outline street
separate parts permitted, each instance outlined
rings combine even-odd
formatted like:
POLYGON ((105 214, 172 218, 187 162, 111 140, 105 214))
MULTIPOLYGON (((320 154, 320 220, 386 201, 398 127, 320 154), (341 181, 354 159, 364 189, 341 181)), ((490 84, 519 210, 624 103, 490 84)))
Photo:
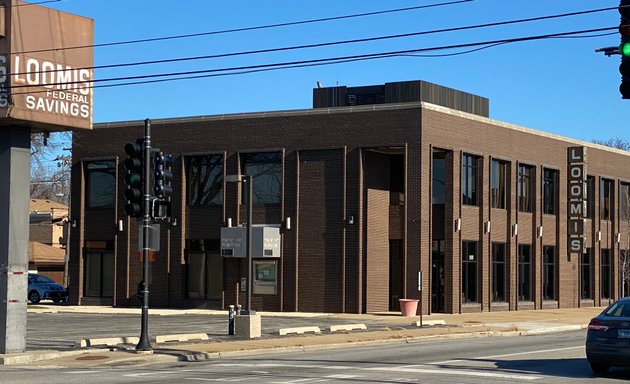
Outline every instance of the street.
POLYGON ((360 347, 325 349, 310 352, 262 354, 195 362, 184 362, 155 365, 140 362, 87 368, 47 367, 34 364, 27 367, 0 367, 1 383, 47 383, 51 384, 92 383, 165 383, 180 382, 305 383, 315 382, 388 383, 489 383, 525 382, 548 383, 622 383, 630 379, 630 369, 614 369, 605 377, 594 377, 585 359, 584 350, 585 330, 534 336, 418 340, 410 343, 387 343, 360 347))

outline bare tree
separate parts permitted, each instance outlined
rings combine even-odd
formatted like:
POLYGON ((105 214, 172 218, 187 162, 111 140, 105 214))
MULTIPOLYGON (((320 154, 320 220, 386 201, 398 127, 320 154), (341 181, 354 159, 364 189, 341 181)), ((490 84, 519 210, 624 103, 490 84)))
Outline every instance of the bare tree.
POLYGON ((604 140, 600 139, 593 139, 594 143, 614 148, 627 151, 630 151, 630 141, 627 140, 622 138, 616 137, 615 138, 607 139, 604 140))
POLYGON ((31 135, 31 173, 30 196, 33 198, 41 198, 67 204, 70 184, 70 171, 71 157, 63 154, 64 146, 70 142, 72 135, 68 132, 61 132, 50 135, 43 133, 35 133, 31 135))

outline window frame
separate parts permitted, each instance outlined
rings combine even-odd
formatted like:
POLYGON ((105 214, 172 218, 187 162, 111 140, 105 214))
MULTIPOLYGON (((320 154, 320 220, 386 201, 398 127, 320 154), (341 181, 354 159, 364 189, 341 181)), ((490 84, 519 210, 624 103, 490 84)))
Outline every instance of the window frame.
POLYGON ((224 183, 225 157, 223 153, 209 153, 211 154, 185 155, 186 173, 186 206, 191 207, 220 206, 224 204, 224 183), (216 178, 209 188, 203 187, 200 182, 193 187, 193 170, 197 168, 200 174, 202 168, 208 169, 208 175, 215 175, 216 178), (218 190, 214 198, 206 202, 205 199, 206 192, 216 188, 212 186, 218 186, 218 190), (203 158, 204 160, 199 163, 195 163, 195 161, 203 158), (217 164, 215 164, 213 159, 219 157, 217 164), (221 170, 215 171, 216 168, 221 170))
POLYGON ((548 246, 543 246, 542 258, 543 268, 543 272, 542 291, 543 301, 558 301, 558 259, 556 250, 556 246, 546 245, 548 246), (553 295, 548 294, 550 289, 553 295), (551 255, 547 254, 550 250, 551 255), (549 261, 549 257, 551 257, 551 262, 549 261))
POLYGON ((534 212, 534 178, 535 166, 520 163, 518 166, 518 211, 530 213, 534 212))
POLYGON ((117 163, 115 159, 101 159, 97 160, 90 160, 84 161, 85 187, 85 206, 86 210, 106 210, 115 208, 116 200, 117 176, 117 163), (106 203, 102 205, 93 205, 92 192, 104 188, 101 186, 98 188, 94 186, 92 176, 98 173, 100 173, 111 176, 111 191, 107 192, 105 191, 100 194, 107 197, 106 203), (111 163, 111 166, 107 166, 107 168, 98 168, 90 169, 90 165, 99 163, 111 163))
POLYGON ((605 178, 600 178, 600 194, 599 198, 600 206, 600 220, 605 220, 610 221, 613 219, 614 201, 614 180, 605 178))
MULTIPOLYGON (((282 182, 283 174, 283 155, 282 151, 267 151, 265 152, 249 152, 239 153, 241 175, 248 175, 252 176, 253 183, 252 188, 253 188, 252 205, 277 206, 281 204, 283 188, 282 182), (266 174, 270 169, 266 169, 256 174, 250 170, 254 167, 270 168, 275 176, 270 176, 272 183, 266 183, 270 188, 268 193, 264 193, 266 189, 263 185, 261 188, 261 176, 266 174), (277 156, 276 161, 254 161, 256 156, 268 156, 267 159, 277 156), (270 199, 270 201, 265 201, 265 199, 270 199)), ((247 188, 246 183, 241 183, 243 188, 240 196, 248 196, 244 188, 247 188)))
POLYGON ((529 244, 518 244, 518 284, 517 295, 518 301, 528 302, 533 301, 533 294, 532 287, 533 289, 532 262, 532 246, 529 244), (527 254, 522 252, 525 248, 527 246, 527 254), (523 260, 523 256, 527 256, 527 261, 523 260))
POLYGON ((543 214, 556 215, 558 214, 558 196, 559 188, 558 190, 559 171, 555 169, 549 168, 543 168, 543 191, 542 196, 543 214))
POLYGON ((507 209, 507 194, 508 178, 509 162, 497 159, 492 159, 491 166, 491 186, 490 190, 491 200, 491 207, 498 209, 507 209))
POLYGON ((462 241, 461 252, 461 290, 462 304, 475 304, 479 302, 479 265, 478 260, 479 258, 478 241, 462 241), (469 256, 471 250, 474 251, 474 259, 470 260, 469 256), (475 277, 473 282, 468 281, 470 277, 475 277), (474 289, 474 292, 469 292, 469 288, 474 289), (474 298, 470 296, 474 294, 474 298))
POLYGON ((507 288, 508 284, 507 283, 507 243, 493 242, 492 245, 492 264, 491 277, 492 281, 491 286, 491 302, 508 302, 507 288), (502 260, 497 260, 496 256, 498 255, 497 251, 499 246, 502 248, 501 257, 502 255, 502 260), (496 278, 498 267, 502 269, 502 280, 496 278), (499 288, 501 288, 502 297, 497 294, 499 288))
POLYGON ((480 201, 479 190, 479 167, 480 157, 472 154, 465 153, 462 155, 461 178, 461 197, 463 205, 475 206, 479 206, 480 201))

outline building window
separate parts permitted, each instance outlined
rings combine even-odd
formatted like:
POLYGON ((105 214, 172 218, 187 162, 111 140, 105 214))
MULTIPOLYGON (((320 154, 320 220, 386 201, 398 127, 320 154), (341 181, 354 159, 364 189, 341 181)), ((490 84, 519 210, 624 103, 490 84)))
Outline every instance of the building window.
POLYGON ((533 212, 533 177, 534 167, 525 165, 519 165, 518 180, 518 193, 519 211, 524 212, 533 212))
POLYGON ((462 203, 468 205, 478 205, 478 164, 479 158, 475 156, 464 154, 462 158, 462 170, 461 181, 462 199, 462 203))
POLYGON ((492 160, 491 173, 491 204, 492 208, 506 209, 506 198, 508 163, 503 161, 496 160, 492 160))
POLYGON ((445 204, 446 198, 445 199, 446 189, 446 167, 445 152, 434 152, 433 156, 432 179, 432 204, 445 204))
POLYGON ((103 161, 94 161, 86 163, 86 168, 87 208, 91 209, 114 208, 116 195, 116 173, 114 160, 107 160, 103 161))
POLYGON ((506 243, 492 243, 492 301, 497 302, 503 302, 507 301, 506 288, 506 243))
POLYGON ((557 207, 558 185, 558 171, 550 169, 544 169, 543 174, 543 213, 548 214, 554 215, 558 213, 557 207))
POLYGON ((187 167, 187 204, 190 206, 198 206, 219 205, 223 205, 223 155, 219 154, 205 155, 186 157, 187 167))
POLYGON ((477 302, 477 287, 478 283, 477 278, 477 242, 473 241, 462 241, 462 303, 473 303, 477 302))
POLYGON ((611 299, 612 283, 611 255, 610 249, 601 249, 600 254, 600 290, 602 299, 611 299))
POLYGON ((620 183, 619 189, 620 197, 619 205, 620 209, 620 217, 623 222, 630 222, 630 184, 626 183, 620 183))
MULTIPOLYGON (((253 191, 252 202, 257 205, 270 204, 279 204, 281 200, 281 179, 282 175, 281 156, 281 152, 271 152, 267 153, 246 153, 241 155, 242 165, 242 174, 253 176, 253 191)), ((243 182, 243 188, 248 188, 246 187, 243 182)), ((246 197, 246 194, 241 195, 246 197)))
POLYGON ((556 275, 557 267, 555 247, 553 246, 543 246, 543 300, 557 300, 556 291, 556 275))
POLYGON ((595 178, 592 176, 587 176, 586 187, 586 217, 590 219, 594 218, 595 206, 595 178))
POLYGON ((114 254, 110 251, 88 249, 85 255, 84 278, 84 296, 89 297, 113 297, 114 287, 114 254))
POLYGON ((600 213, 601 215, 600 219, 605 220, 612 220, 612 212, 613 192, 614 188, 612 180, 605 179, 601 179, 600 184, 600 213))
POLYGON ((518 246, 518 301, 532 301, 532 291, 531 254, 531 246, 522 244, 518 246))
POLYGON ((581 285, 580 295, 581 299, 593 299, 591 279, 592 281, 591 270, 591 248, 587 248, 585 253, 582 253, 580 257, 580 287, 581 285))
POLYGON ((220 244, 219 240, 186 240, 186 296, 191 299, 214 300, 221 299, 223 291, 223 259, 220 253, 220 244))

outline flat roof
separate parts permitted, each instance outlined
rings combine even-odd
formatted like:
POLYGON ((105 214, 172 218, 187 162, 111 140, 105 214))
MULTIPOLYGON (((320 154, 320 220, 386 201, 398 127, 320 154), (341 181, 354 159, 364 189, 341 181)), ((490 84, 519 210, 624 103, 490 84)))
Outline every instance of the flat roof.
MULTIPOLYGON (((394 103, 324 108, 317 108, 256 112, 181 117, 173 118, 151 119, 151 125, 198 123, 210 121, 220 121, 244 119, 253 119, 279 117, 285 117, 367 112, 372 111, 380 111, 414 109, 425 109, 497 126, 534 135, 566 142, 572 144, 594 148, 605 151, 613 152, 621 155, 630 156, 630 152, 611 147, 525 127, 441 106, 425 102, 410 102, 406 103, 394 103)), ((93 129, 116 128, 144 125, 144 120, 125 121, 98 123, 93 125, 93 129)))

